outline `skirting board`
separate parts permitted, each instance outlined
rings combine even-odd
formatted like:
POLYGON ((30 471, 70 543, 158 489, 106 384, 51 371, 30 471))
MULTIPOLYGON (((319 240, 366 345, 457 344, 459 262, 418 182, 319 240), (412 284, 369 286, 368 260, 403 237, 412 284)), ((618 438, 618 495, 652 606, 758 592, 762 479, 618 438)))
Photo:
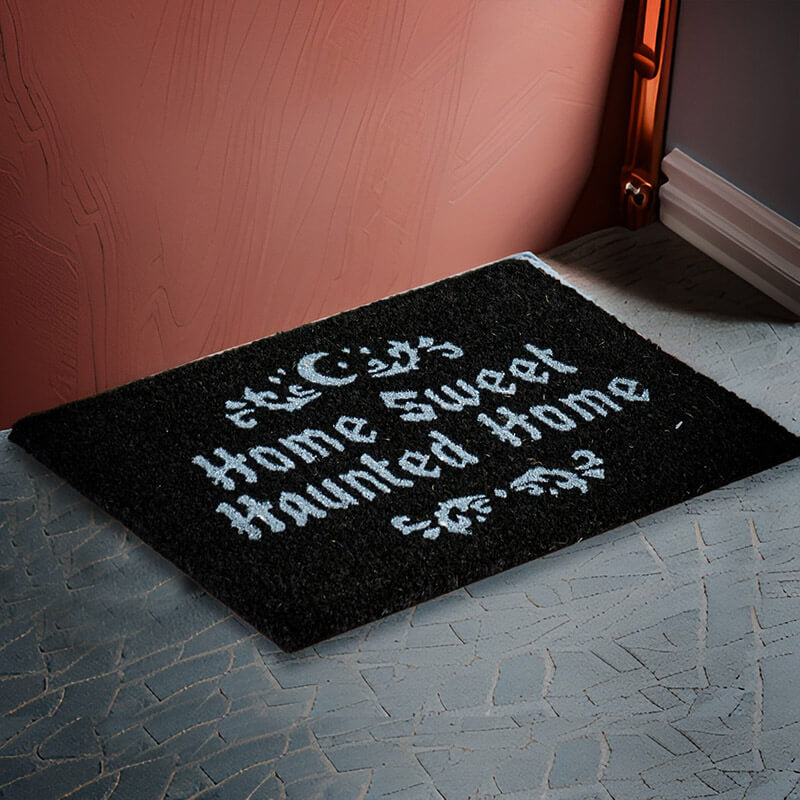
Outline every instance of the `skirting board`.
POLYGON ((800 228, 678 149, 673 149, 662 161, 662 169, 669 180, 659 190, 661 222, 680 236, 800 317, 800 228))

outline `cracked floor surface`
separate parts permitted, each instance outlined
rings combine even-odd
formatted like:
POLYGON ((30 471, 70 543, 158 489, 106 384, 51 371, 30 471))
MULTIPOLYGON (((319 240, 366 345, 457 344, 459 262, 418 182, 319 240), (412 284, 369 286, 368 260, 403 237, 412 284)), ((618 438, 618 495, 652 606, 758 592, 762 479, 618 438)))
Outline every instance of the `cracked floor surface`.
MULTIPOLYGON (((550 800, 712 798, 735 800, 800 799, 800 699, 796 678, 800 655, 800 460, 765 472, 300 652, 284 655, 129 533, 1 435, 0 456, 0 798, 250 798, 438 800, 544 798, 550 800)), ((789 322, 773 304, 657 224, 635 233, 615 229, 590 235, 544 256, 560 273, 640 332, 799 433, 800 325, 789 322)))

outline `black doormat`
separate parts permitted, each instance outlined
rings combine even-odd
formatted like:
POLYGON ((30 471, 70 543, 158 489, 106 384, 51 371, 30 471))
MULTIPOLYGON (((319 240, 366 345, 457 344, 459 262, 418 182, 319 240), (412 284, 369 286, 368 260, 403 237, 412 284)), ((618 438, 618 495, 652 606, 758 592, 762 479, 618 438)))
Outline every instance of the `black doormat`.
POLYGON ((519 256, 287 332, 19 421, 10 436, 284 649, 293 651, 800 455, 800 440, 756 409, 672 357, 548 274, 534 257, 519 256))

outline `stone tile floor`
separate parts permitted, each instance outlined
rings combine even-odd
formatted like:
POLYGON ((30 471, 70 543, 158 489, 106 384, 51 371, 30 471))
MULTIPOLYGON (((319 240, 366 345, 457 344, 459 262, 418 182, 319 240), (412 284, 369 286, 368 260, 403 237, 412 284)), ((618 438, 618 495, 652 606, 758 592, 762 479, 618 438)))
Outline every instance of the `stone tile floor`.
MULTIPOLYGON (((2 436, 0 446, 0 798, 137 798, 316 798, 417 800, 515 798, 639 800, 704 797, 753 800, 800 799, 800 460, 787 464, 290 656, 281 652, 2 436)), ((593 234, 546 255, 556 269, 624 321, 800 433, 800 326, 781 318, 781 310, 663 228, 655 225, 635 233, 615 229, 593 234)))

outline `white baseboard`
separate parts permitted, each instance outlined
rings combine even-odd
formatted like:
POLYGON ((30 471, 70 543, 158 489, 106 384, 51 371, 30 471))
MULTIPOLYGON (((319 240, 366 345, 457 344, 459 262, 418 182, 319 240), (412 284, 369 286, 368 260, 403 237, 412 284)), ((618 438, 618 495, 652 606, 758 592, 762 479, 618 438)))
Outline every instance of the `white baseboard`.
POLYGON ((659 188, 660 218, 662 223, 703 252, 738 275, 800 317, 800 227, 765 206, 678 149, 673 149, 662 161, 662 169, 669 181, 659 188))

